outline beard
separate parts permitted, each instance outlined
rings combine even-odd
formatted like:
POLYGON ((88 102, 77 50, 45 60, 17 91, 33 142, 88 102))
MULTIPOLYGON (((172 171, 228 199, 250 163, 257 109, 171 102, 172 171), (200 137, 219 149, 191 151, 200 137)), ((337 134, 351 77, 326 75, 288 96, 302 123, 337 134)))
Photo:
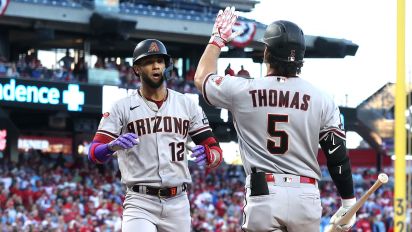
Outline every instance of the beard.
POLYGON ((154 89, 156 89, 163 85, 164 79, 162 74, 162 78, 157 81, 152 79, 147 75, 142 73, 141 75, 140 73, 142 81, 143 82, 149 86, 150 87, 154 89))

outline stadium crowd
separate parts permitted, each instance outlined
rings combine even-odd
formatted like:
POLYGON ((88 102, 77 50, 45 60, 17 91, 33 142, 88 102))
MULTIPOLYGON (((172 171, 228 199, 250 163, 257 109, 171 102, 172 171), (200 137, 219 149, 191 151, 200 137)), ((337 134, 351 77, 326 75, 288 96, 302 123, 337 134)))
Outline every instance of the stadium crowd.
MULTIPOLYGON (((50 69, 43 66, 41 61, 34 55, 21 54, 17 61, 8 61, 5 57, 0 57, 0 77, 21 78, 26 79, 52 81, 79 83, 88 83, 88 66, 84 59, 80 57, 77 61, 66 52, 66 56, 63 57, 50 69)), ((119 78, 118 82, 120 87, 127 88, 136 88, 140 87, 140 78, 136 78, 136 77, 131 66, 128 62, 123 61, 118 64, 112 59, 107 59, 97 58, 96 62, 93 64, 92 68, 106 70, 116 70, 119 74, 119 78)), ((184 78, 178 74, 178 70, 175 68, 172 74, 172 80, 168 82, 168 87, 184 93, 198 93, 198 92, 193 83, 194 73, 195 72, 194 67, 191 66, 184 78)))
MULTIPOLYGON (((121 231, 121 217, 124 188, 120 182, 120 174, 115 160, 105 165, 96 165, 88 162, 86 156, 78 156, 54 154, 44 154, 38 151, 30 151, 21 154, 18 162, 11 162, 4 159, 0 160, 0 231, 75 231, 86 232, 91 231, 104 232, 121 231)), ((189 165, 192 175, 193 183, 188 190, 189 197, 191 204, 193 231, 198 232, 234 232, 241 231, 240 226, 242 222, 242 211, 244 196, 244 174, 242 166, 224 164, 214 170, 206 170, 200 169, 190 161, 189 165)), ((357 222, 352 231, 375 232, 393 231, 393 179, 390 177, 390 183, 382 187, 367 201, 358 214, 357 222)), ((319 185, 322 197, 323 215, 320 227, 322 232, 331 215, 338 209, 339 198, 327 170, 323 168, 323 178, 319 185)), ((353 174, 358 198, 373 184, 377 174, 369 168, 354 170, 353 174)))

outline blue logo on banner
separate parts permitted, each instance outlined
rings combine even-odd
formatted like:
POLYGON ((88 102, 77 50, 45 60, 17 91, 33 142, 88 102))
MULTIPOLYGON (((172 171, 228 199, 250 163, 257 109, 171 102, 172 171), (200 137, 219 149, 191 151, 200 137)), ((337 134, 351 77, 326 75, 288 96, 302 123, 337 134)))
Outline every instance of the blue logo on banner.
POLYGON ((73 84, 69 84, 68 86, 68 90, 64 90, 63 93, 63 103, 68 105, 68 110, 71 111, 80 111, 82 110, 81 105, 84 105, 84 97, 85 99, 84 93, 83 91, 79 91, 79 85, 73 84))

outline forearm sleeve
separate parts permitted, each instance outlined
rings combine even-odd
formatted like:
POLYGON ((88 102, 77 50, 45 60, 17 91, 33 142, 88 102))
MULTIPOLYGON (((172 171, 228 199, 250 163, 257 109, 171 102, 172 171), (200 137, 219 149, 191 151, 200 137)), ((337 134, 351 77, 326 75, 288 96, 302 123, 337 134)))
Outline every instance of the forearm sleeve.
POLYGON ((352 175, 350 161, 348 156, 345 142, 345 138, 336 135, 332 132, 329 132, 327 136, 320 140, 320 144, 325 155, 326 156, 328 169, 332 179, 335 184, 340 195, 342 199, 348 199, 354 197, 354 191, 352 175))
POLYGON ((90 147, 89 150, 88 157, 90 161, 100 164, 107 162, 112 156, 113 153, 110 149, 109 151, 108 145, 103 143, 99 143, 93 142, 90 147))

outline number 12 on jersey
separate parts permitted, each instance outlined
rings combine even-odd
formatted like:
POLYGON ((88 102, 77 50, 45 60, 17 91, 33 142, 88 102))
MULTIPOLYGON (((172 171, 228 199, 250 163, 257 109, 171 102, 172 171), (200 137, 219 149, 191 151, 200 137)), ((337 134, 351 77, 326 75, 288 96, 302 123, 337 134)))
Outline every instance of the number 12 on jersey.
POLYGON ((173 162, 180 161, 184 160, 184 142, 178 142, 180 143, 171 142, 173 143, 169 143, 169 147, 171 148, 171 152, 172 160, 173 162))
POLYGON ((276 127, 277 123, 288 123, 288 115, 270 114, 268 115, 267 132, 270 136, 267 140, 267 148, 270 153, 274 155, 281 155, 287 152, 288 150, 289 139, 289 135, 285 131, 281 130, 278 130, 276 127), (277 138, 278 141, 274 140, 277 138))

